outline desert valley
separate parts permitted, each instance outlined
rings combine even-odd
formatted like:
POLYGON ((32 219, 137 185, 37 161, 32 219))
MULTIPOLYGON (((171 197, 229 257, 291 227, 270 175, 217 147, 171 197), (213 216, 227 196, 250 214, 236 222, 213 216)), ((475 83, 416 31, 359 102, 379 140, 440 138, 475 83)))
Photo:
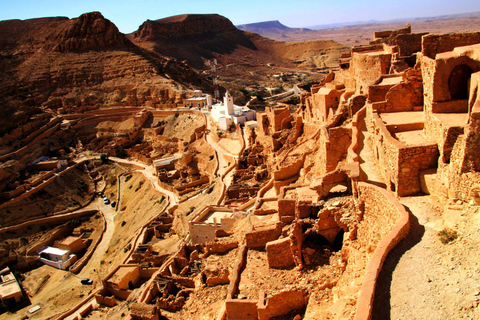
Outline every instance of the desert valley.
POLYGON ((480 319, 480 27, 480 14, 417 21, 337 27, 323 30, 293 29, 276 22, 237 26, 219 14, 188 14, 146 21, 133 33, 124 34, 98 11, 72 18, 60 17, 0 21, 0 319, 116 319, 149 320, 172 319, 262 320, 303 319, 480 319))

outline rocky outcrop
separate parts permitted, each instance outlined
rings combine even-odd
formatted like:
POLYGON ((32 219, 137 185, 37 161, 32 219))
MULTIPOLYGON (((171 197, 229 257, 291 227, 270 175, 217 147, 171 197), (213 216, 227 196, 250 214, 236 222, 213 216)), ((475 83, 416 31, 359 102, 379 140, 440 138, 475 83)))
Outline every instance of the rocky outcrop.
POLYGON ((46 45, 55 51, 64 52, 68 52, 104 48, 117 45, 124 45, 129 41, 125 37, 112 22, 104 18, 100 12, 90 12, 82 15, 78 18, 67 21, 63 23, 61 28, 51 36, 47 38, 47 41, 52 43, 46 45))

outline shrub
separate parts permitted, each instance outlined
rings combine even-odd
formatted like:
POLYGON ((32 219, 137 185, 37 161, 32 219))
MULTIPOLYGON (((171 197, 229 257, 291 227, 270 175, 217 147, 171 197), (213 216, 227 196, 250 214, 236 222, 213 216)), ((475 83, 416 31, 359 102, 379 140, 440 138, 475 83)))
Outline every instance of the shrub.
POLYGON ((448 228, 445 228, 437 233, 438 237, 439 235, 440 240, 443 244, 447 244, 457 239, 458 235, 456 231, 448 228))
POLYGON ((108 158, 109 158, 108 154, 104 153, 101 153, 99 157, 102 162, 103 163, 104 163, 108 162, 108 158))
POLYGON ((132 175, 130 174, 125 177, 125 182, 128 182, 132 177, 132 175))

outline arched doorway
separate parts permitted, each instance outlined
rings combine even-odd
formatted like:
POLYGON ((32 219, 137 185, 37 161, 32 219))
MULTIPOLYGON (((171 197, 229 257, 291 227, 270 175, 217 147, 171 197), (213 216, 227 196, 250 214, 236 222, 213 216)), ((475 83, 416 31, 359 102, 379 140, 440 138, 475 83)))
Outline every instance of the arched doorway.
POLYGON ((448 83, 451 99, 452 100, 463 100, 468 99, 469 95, 469 83, 470 77, 474 70, 467 65, 463 64, 455 67, 450 74, 449 78, 448 83))
POLYGON ((307 232, 305 236, 305 242, 308 242, 319 246, 323 246, 325 245, 330 246, 330 242, 322 235, 314 231, 310 231, 312 232, 307 232))

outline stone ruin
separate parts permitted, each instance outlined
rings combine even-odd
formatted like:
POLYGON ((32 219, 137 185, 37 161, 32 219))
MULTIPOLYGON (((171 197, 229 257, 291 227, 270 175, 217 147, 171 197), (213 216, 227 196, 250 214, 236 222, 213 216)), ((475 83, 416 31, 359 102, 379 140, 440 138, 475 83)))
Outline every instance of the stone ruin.
MULTIPOLYGON (((330 72, 322 83, 313 86, 303 95, 295 113, 286 107, 269 107, 257 114, 258 126, 255 134, 237 162, 232 184, 226 191, 226 203, 251 213, 236 222, 228 220, 226 225, 214 220, 214 230, 205 240, 195 237, 191 244, 184 244, 178 253, 154 265, 148 260, 153 252, 148 245, 138 246, 132 257, 136 264, 122 266, 105 281, 106 294, 98 296, 97 301, 109 305, 115 299, 127 299, 131 289, 151 275, 131 312, 133 318, 154 319, 170 312, 183 312, 189 298, 211 286, 218 286, 226 298, 217 313, 217 319, 267 319, 289 315, 293 318, 320 319, 340 317, 369 320, 378 275, 388 252, 409 233, 409 215, 396 198, 421 192, 445 199, 479 202, 480 196, 479 130, 480 32, 442 35, 412 34, 408 25, 404 29, 375 33, 371 45, 352 48, 351 52, 341 57, 338 71, 330 72), (245 225, 237 235, 230 231, 243 221, 245 225), (151 263, 144 269, 140 264, 145 261, 151 263)), ((150 227, 148 234, 160 234, 162 228, 150 227)))

